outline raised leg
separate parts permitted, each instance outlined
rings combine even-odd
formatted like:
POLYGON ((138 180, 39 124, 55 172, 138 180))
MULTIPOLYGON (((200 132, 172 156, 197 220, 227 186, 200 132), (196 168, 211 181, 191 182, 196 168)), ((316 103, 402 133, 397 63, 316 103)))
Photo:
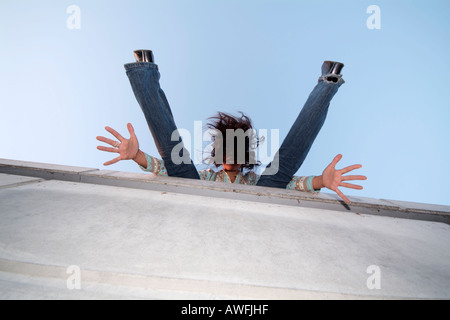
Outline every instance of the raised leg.
POLYGON ((339 88, 344 82, 341 75, 336 71, 341 69, 343 65, 330 64, 330 61, 326 61, 322 68, 323 72, 322 77, 319 78, 319 82, 315 87, 309 96, 305 104, 291 128, 278 151, 275 155, 273 160, 266 168, 259 180, 257 185, 272 187, 285 188, 295 174, 301 166, 305 159, 312 145, 324 123, 331 100, 337 92, 339 88))
POLYGON ((142 62, 129 63, 125 65, 126 72, 135 96, 143 112, 159 153, 164 161, 169 176, 173 176, 186 178, 199 179, 198 171, 190 159, 189 152, 184 147, 181 137, 172 142, 172 135, 177 129, 168 101, 159 83, 160 75, 157 65, 153 61, 153 57, 149 63, 148 56, 146 60, 137 60, 142 62), (172 155, 173 150, 180 150, 176 157, 172 155), (190 160, 179 163, 179 159, 188 159, 190 160))

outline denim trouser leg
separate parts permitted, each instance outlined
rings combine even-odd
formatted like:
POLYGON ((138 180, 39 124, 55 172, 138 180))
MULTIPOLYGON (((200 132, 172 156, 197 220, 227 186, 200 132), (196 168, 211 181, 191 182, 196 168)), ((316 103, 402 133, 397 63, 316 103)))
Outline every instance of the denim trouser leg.
POLYGON ((171 154, 175 146, 180 150, 179 159, 184 157, 190 159, 188 150, 179 145, 182 141, 180 136, 179 141, 171 141, 172 134, 177 128, 169 105, 165 95, 159 84, 160 74, 156 64, 147 62, 130 63, 125 65, 126 73, 128 77, 135 96, 143 112, 155 142, 157 148, 165 164, 169 176, 173 176, 186 178, 199 179, 199 175, 197 170, 190 160, 188 164, 184 163, 176 164, 173 162, 171 154))
POLYGON ((259 180, 257 185, 270 187, 285 188, 291 180, 302 164, 308 153, 325 120, 331 100, 338 90, 338 89, 345 81, 341 78, 337 83, 325 80, 318 83, 313 90, 307 100, 304 106, 280 147, 273 160, 266 168, 259 180))

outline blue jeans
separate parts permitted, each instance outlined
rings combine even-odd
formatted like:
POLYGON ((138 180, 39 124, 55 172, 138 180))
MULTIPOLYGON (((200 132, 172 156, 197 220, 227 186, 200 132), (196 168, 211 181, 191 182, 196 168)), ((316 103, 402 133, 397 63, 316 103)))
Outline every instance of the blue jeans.
POLYGON ((198 171, 192 162, 176 164, 172 161, 172 152, 176 146, 180 151, 178 155, 179 159, 186 157, 190 159, 188 150, 184 148, 181 137, 172 142, 172 134, 177 128, 169 105, 165 95, 159 84, 160 75, 157 64, 146 62, 137 62, 125 64, 125 69, 135 96, 143 112, 159 153, 163 159, 168 175, 171 176, 199 179, 198 171))
POLYGON ((337 92, 339 88, 345 81, 341 78, 336 82, 325 80, 319 82, 315 87, 309 96, 306 102, 279 149, 275 155, 273 160, 266 168, 256 185, 270 187, 285 188, 302 164, 306 157, 325 120, 331 100, 337 92))
MULTIPOLYGON (((316 85, 271 163, 266 168, 259 180, 257 185, 270 187, 285 188, 302 164, 308 153, 325 120, 331 100, 345 80, 341 78, 336 82, 323 80, 316 85)), ((198 171, 192 162, 177 164, 173 163, 171 156, 172 149, 177 145, 182 144, 181 138, 177 141, 171 141, 172 134, 177 128, 171 110, 165 95, 159 84, 160 73, 156 64, 147 62, 137 62, 124 65, 136 98, 144 114, 158 150, 165 164, 169 176, 173 176, 186 178, 199 179, 198 171)), ((189 152, 182 147, 182 153, 187 156, 189 152)))

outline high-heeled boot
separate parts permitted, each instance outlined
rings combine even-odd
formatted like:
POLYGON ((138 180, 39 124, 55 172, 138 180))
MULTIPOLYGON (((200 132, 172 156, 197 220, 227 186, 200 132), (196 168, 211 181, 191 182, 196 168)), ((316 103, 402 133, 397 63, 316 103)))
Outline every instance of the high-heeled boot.
POLYGON ((149 62, 154 63, 154 58, 153 54, 151 50, 136 50, 134 51, 134 55, 135 57, 137 62, 149 62))
POLYGON ((344 65, 343 63, 332 61, 324 61, 324 62, 321 69, 322 71, 322 75, 319 79, 319 82, 325 80, 334 82, 338 82, 342 77, 341 70, 343 69, 344 65))

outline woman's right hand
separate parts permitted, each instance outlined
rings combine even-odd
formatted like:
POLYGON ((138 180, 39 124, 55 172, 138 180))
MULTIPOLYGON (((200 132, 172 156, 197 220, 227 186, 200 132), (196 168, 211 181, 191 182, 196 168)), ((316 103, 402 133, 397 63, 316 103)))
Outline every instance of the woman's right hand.
POLYGON ((118 141, 112 140, 102 136, 97 136, 96 139, 100 141, 105 142, 113 147, 96 146, 98 150, 119 154, 119 156, 111 160, 104 163, 105 166, 113 164, 121 160, 133 160, 137 157, 139 149, 139 144, 132 125, 128 122, 127 127, 130 134, 130 138, 126 139, 113 129, 108 126, 104 128, 113 135, 118 141))

